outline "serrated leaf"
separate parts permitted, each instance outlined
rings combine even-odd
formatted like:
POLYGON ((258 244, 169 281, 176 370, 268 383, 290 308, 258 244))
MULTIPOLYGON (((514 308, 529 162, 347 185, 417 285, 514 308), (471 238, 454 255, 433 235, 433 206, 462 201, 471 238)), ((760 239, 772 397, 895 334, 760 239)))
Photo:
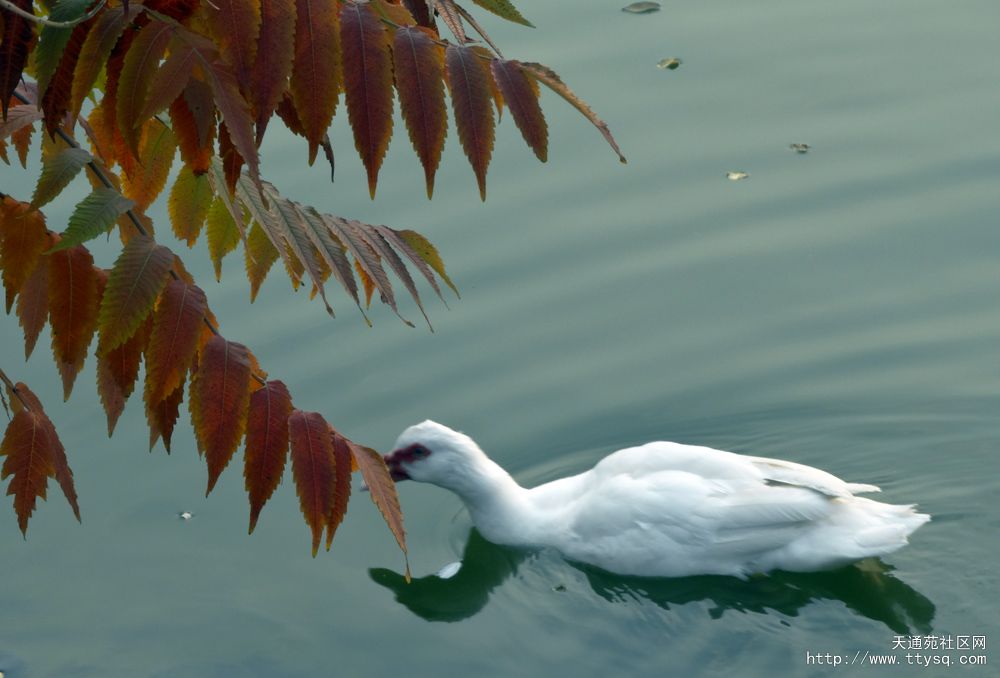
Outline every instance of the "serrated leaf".
POLYGON ((20 324, 25 334, 25 359, 28 359, 33 351, 39 335, 47 322, 49 309, 48 302, 49 268, 49 259, 47 255, 37 257, 37 262, 27 280, 22 287, 17 299, 16 310, 20 324))
POLYGON ((253 392, 250 398, 246 438, 244 477, 250 505, 249 533, 253 533, 263 506, 272 495, 281 480, 287 460, 289 444, 289 417, 293 409, 291 397, 284 383, 280 381, 268 381, 263 387, 253 392))
POLYGON ((246 429, 250 392, 251 366, 249 352, 245 346, 216 335, 211 338, 201 352, 197 369, 191 379, 189 405, 199 452, 205 456, 208 468, 208 481, 206 496, 214 488, 219 476, 229 462, 246 429))
POLYGON ((295 409, 288 419, 293 476, 303 515, 312 532, 312 555, 316 556, 326 523, 334 503, 335 463, 332 440, 329 432, 330 428, 321 414, 314 412, 305 412, 295 409))
POLYGON ((207 217, 214 196, 208 177, 204 174, 198 175, 194 173, 189 165, 185 165, 179 172, 168 199, 168 208, 172 229, 177 238, 187 243, 189 247, 193 247, 201 231, 207 217))
POLYGON ((374 229, 386 240, 389 245, 397 250, 401 253, 412 263, 431 286, 439 298, 447 308, 447 303, 443 296, 435 278, 432 270, 427 264, 412 248, 406 241, 402 239, 396 231, 386 226, 374 226, 374 229))
POLYGON ((379 260, 379 256, 372 248, 358 229, 364 226, 358 222, 330 215, 323 215, 324 222, 338 240, 345 244, 354 258, 357 265, 377 288, 383 299, 400 319, 412 327, 412 323, 401 316, 398 310, 391 284, 379 260))
POLYGON ((538 101, 539 92, 537 82, 523 71, 520 62, 495 59, 491 62, 491 71, 515 122, 528 146, 532 149, 540 161, 546 162, 548 135, 547 124, 538 101))
MULTIPOLYGON (((3 120, 7 119, 9 103, 13 93, 19 83, 31 49, 34 35, 34 24, 29 20, 6 11, 2 16, 2 30, 0 30, 0 108, 3 120)), ((33 0, 9 0, 13 5, 30 14, 34 14, 33 0)))
POLYGON ((240 175, 243 164, 243 159, 238 152, 233 144, 226 125, 224 122, 219 125, 219 150, 218 155, 222 163, 225 185, 225 189, 228 195, 232 196, 235 192, 235 185, 240 175))
POLYGON ((509 0, 472 0, 475 4, 496 15, 515 23, 518 23, 530 27, 534 27, 529 21, 525 19, 509 0))
POLYGON ((338 15, 337 4, 323 0, 296 0, 296 15, 294 55, 289 87, 298 119, 301 123, 303 134, 309 142, 309 165, 314 162, 320 143, 335 112, 339 93, 342 87, 341 60, 342 29, 338 15))
POLYGON ((334 458, 334 472, 333 503, 326 519, 326 550, 330 550, 336 531, 346 514, 351 493, 351 475, 354 465, 348 441, 335 432, 331 430, 334 458))
POLYGON ((162 438, 166 452, 170 454, 172 433, 179 417, 179 408, 183 399, 184 387, 183 381, 178 387, 163 399, 154 404, 146 403, 146 415, 150 430, 149 446, 150 452, 155 446, 156 442, 162 438))
POLYGON ((107 352, 97 351, 97 384, 98 392, 107 416, 109 438, 113 433, 116 423, 122 412, 127 401, 134 389, 143 355, 146 349, 152 328, 152 315, 149 315, 132 336, 119 346, 107 352))
POLYGON ((483 61, 471 47, 449 45, 446 51, 446 63, 451 92, 452 105, 460 141, 477 178, 481 199, 485 201, 486 193, 486 175, 493 150, 495 125, 490 86, 490 76, 483 61))
POLYGON ((39 179, 32 197, 31 205, 35 209, 42 207, 60 194, 65 187, 72 181, 83 167, 92 160, 92 156, 86 150, 79 148, 66 148, 59 152, 44 159, 39 179))
POLYGON ((429 33, 419 28, 401 28, 396 30, 393 40, 393 51, 396 87, 399 94, 400 104, 411 142, 424 168, 428 199, 432 197, 435 172, 439 164, 447 129, 447 118, 444 94, 444 52, 429 33))
MULTIPOLYGON (((4 120, 0 122, 0 139, 4 139, 10 136, 17 146, 18 143, 15 135, 19 132, 22 132, 22 138, 24 128, 28 128, 28 132, 30 135, 30 126, 39 120, 41 120, 43 115, 41 111, 32 106, 26 105, 11 106, 8 111, 4 120)), ((25 165, 25 160, 22 156, 22 166, 25 165)), ((19 144, 17 149, 21 154, 21 148, 19 144)))
POLYGON ((137 155, 138 165, 130 172, 126 172, 122 178, 122 187, 124 195, 133 200, 138 211, 145 212, 156 199, 164 187, 172 165, 177 146, 172 130, 157 119, 151 119, 144 124, 137 155))
MULTIPOLYGON (((403 519, 395 483, 392 479, 381 455, 369 448, 358 445, 348 440, 347 444, 368 488, 372 500, 379 510, 404 554, 407 552, 403 519)), ((407 577, 409 577, 409 571, 407 566, 407 577)))
POLYGON ((432 12, 428 5, 428 0, 403 0, 403 4, 414 18, 419 25, 436 31, 432 12))
POLYGON ((279 258, 279 253, 270 240, 268 236, 260 225, 256 223, 249 230, 245 252, 247 276, 251 286, 250 297, 252 303, 255 299, 262 283, 273 264, 279 258))
POLYGON ((54 359, 63 379, 64 399, 68 400, 76 377, 85 362, 87 351, 96 329, 99 301, 98 284, 90 252, 82 245, 49 253, 49 315, 54 359))
POLYGON ((300 263, 320 294, 328 313, 333 316, 334 312, 325 295, 324 278, 321 262, 317 258, 311 242, 304 228, 304 217, 296 204, 277 193, 270 184, 266 184, 265 188, 269 200, 274 208, 275 222, 281 230, 281 234, 285 242, 300 263))
POLYGON ((322 216, 310 207, 299 207, 302 218, 302 227, 308 237, 332 274, 360 307, 357 291, 357 286, 352 274, 350 265, 344 253, 345 248, 342 242, 331 233, 322 216))
POLYGON ((210 167, 213 154, 213 145, 216 134, 215 110, 210 91, 204 83, 196 80, 191 80, 181 96, 177 97, 170 106, 169 114, 182 159, 195 175, 203 175, 210 167))
POLYGON ((217 281, 221 281, 221 263, 226 254, 234 250, 240 242, 240 233, 221 198, 216 196, 212 203, 207 216, 207 239, 209 252, 214 268, 217 281))
POLYGON ((343 48, 344 87, 349 120, 354 134, 355 145, 367 172, 370 195, 374 199, 378 173, 386 152, 392 132, 392 111, 393 107, 392 66, 387 37, 381 21, 367 4, 344 3, 340 8, 340 35, 343 48))
POLYGON ((463 26, 460 14, 455 4, 452 0, 431 0, 438 15, 444 22, 455 37, 459 44, 463 45, 469 41, 463 26))
POLYGON ((622 154, 606 123, 598 117, 590 107, 568 87, 554 71, 546 66, 533 62, 525 62, 520 65, 534 78, 552 90, 573 106, 591 122, 599 131, 618 156, 623 164, 628 162, 622 154))
POLYGON ((400 230, 395 233, 410 246, 415 254, 434 270, 447 285, 452 289, 456 296, 460 296, 458 290, 447 274, 444 263, 435 247, 423 236, 416 231, 408 230, 400 230))
POLYGON ((55 68, 41 96, 40 105, 44 113, 44 119, 49 135, 54 135, 56 129, 66 122, 66 114, 70 111, 73 80, 81 49, 90 27, 95 22, 92 18, 71 29, 66 43, 55 68))
POLYGON ((7 427, 0 445, 0 456, 5 457, 0 475, 0 479, 11 478, 6 495, 14 495, 14 508, 22 534, 26 536, 28 522, 35 508, 38 497, 45 499, 48 479, 56 475, 52 447, 45 424, 46 417, 41 413, 22 409, 15 413, 7 427))
POLYGON ((17 294, 22 288, 33 269, 38 258, 49 244, 49 238, 43 217, 39 212, 31 210, 29 205, 15 200, 9 197, 2 197, 0 201, 0 268, 6 293, 6 313, 10 312, 17 294))
POLYGON ((257 54, 257 45, 261 24, 261 8, 259 0, 213 0, 212 4, 203 7, 205 19, 210 34, 218 48, 222 61, 230 66, 242 91, 249 94, 252 78, 252 74, 257 54))
POLYGON ((136 330, 140 324, 149 314, 156 300, 166 283, 169 271, 174 261, 174 255, 170 250, 146 236, 137 235, 126 244, 112 269, 101 305, 99 319, 99 351, 106 352, 124 343, 136 330))
POLYGON ((288 85, 295 55, 297 9, 295 0, 260 0, 261 19, 256 58, 251 74, 250 100, 255 114, 257 145, 261 143, 265 130, 288 85))
POLYGON ((356 230, 374 250, 381 260, 386 261, 410 294, 428 325, 429 329, 433 332, 433 328, 427 315, 413 280, 401 258, 376 229, 368 225, 356 224, 356 230))
POLYGON ((67 228, 61 235, 60 241, 53 247, 53 251, 74 247, 107 232, 115 223, 118 217, 133 207, 134 202, 113 189, 100 187, 96 189, 76 206, 69 220, 67 228))
POLYGON ((184 383, 184 378, 194 358, 207 306, 207 301, 204 292, 198 287, 179 280, 170 280, 162 292, 153 317, 153 326, 145 356, 146 360, 146 381, 144 397, 150 406, 163 400, 184 383))
POLYGON ((180 97, 191 81, 196 63, 196 56, 193 50, 187 49, 177 38, 173 38, 170 43, 170 54, 152 77, 147 98, 140 114, 140 119, 146 120, 164 110, 180 97))
MULTIPOLYGON (((44 94, 63 54, 74 28, 57 27, 50 25, 43 25, 40 32, 38 43, 34 51, 34 73, 39 92, 44 94)), ((48 18, 55 22, 65 22, 74 21, 85 14, 92 0, 57 0, 52 7, 48 18)))
POLYGON ((170 40, 172 32, 171 26, 158 22, 150 22, 138 31, 125 55, 118 81, 115 97, 116 105, 115 113, 118 129, 132 154, 137 156, 142 124, 146 120, 142 117, 151 83, 170 40))
POLYGON ((80 114, 84 100, 93 88, 102 67, 106 62, 126 26, 132 22, 141 10, 141 6, 132 4, 127 9, 123 6, 107 8, 97 15, 82 46, 76 63, 72 86, 70 111, 75 119, 80 114))

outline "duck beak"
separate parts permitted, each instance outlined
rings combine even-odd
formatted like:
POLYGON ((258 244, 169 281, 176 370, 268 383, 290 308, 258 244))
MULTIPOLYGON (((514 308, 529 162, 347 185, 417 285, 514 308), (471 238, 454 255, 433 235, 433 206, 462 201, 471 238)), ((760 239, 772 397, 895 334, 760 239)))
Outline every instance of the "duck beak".
POLYGON ((402 468, 402 463, 404 455, 402 450, 397 450, 384 456, 384 460, 389 470, 391 479, 396 482, 410 479, 410 477, 402 468))

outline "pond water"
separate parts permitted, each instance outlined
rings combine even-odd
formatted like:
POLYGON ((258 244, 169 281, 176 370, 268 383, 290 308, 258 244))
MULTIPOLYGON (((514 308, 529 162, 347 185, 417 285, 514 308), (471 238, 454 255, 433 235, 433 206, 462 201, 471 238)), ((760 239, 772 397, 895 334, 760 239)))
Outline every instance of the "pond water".
MULTIPOLYGON (((849 480, 880 484, 891 502, 917 502, 935 519, 882 564, 825 574, 736 579, 633 580, 573 567, 550 554, 526 554, 494 547, 474 533, 456 498, 431 486, 401 486, 415 582, 401 584, 402 558, 367 496, 357 491, 332 551, 312 560, 293 489, 285 482, 265 510, 255 535, 246 536, 247 508, 239 464, 229 468, 210 498, 202 497, 206 473, 183 417, 170 458, 159 448, 148 455, 141 403, 133 397, 112 440, 107 439, 90 362, 65 406, 44 337, 26 365, 15 319, 0 324, 4 370, 39 392, 68 447, 85 520, 80 527, 57 493, 37 511, 24 542, 7 502, 0 516, 0 669, 7 676, 608 676, 824 674, 831 668, 807 664, 806 653, 892 653, 895 635, 986 635, 988 659, 996 664, 1000 469, 1000 263, 997 3, 990 1, 664 2, 660 13, 630 16, 608 0, 519 4, 537 31, 482 19, 508 55, 550 64, 610 123, 630 163, 622 166, 584 119, 552 95, 543 99, 551 129, 550 162, 537 164, 508 118, 501 125, 484 205, 454 135, 449 140, 432 203, 400 122, 372 203, 342 115, 335 124, 336 184, 323 167, 306 168, 304 143, 273 130, 264 151, 264 172, 284 193, 330 212, 426 233, 442 252, 463 298, 429 306, 436 333, 405 327, 380 307, 369 330, 342 294, 333 321, 275 271, 252 307, 238 257, 225 260, 223 284, 214 283, 203 246, 183 256, 205 288, 226 336, 249 344, 270 374, 287 382, 300 408, 322 411, 350 436, 385 451, 404 427, 429 417, 466 431, 525 484, 585 469, 611 450, 657 438, 701 444, 817 465, 849 480), (448 581, 430 575, 464 557, 465 567, 448 581), (655 67, 669 56, 683 59, 676 71, 655 67), (806 155, 789 150, 791 142, 811 145, 806 155)), ((990 668, 900 666, 892 675, 988 675, 990 668)), ((2 190, 27 198, 32 179, 3 166, 2 190)), ((51 225, 65 223, 72 195, 48 210, 51 225)), ((162 207, 153 211, 163 242, 182 250, 168 235, 162 207)), ((107 263, 113 250, 97 243, 94 251, 107 263)), ((962 650, 938 652, 957 664, 962 650)))

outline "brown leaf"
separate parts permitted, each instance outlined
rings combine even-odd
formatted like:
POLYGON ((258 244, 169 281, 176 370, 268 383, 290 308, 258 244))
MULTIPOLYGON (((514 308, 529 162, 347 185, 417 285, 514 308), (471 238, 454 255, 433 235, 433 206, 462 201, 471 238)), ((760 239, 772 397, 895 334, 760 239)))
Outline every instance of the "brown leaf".
POLYGON ((17 300, 16 312, 25 335, 25 359, 30 358, 39 335, 48 318, 49 307, 48 298, 49 274, 49 258, 45 254, 37 258, 37 262, 31 274, 22 288, 17 300))
POLYGON ((43 413, 21 409, 12 418, 0 443, 0 455, 5 457, 0 475, 0 479, 12 478, 6 493, 14 496, 14 507, 22 534, 26 536, 27 527, 38 497, 45 499, 48 479, 55 476, 54 454, 45 423, 47 418, 43 413))
POLYGON ((344 85, 349 118, 354 135, 356 148, 367 170, 370 195, 374 199, 378 173, 386 152, 392 132, 393 91, 392 86, 392 66, 386 33, 380 20, 367 4, 345 3, 340 8, 340 34, 343 52, 344 85))
POLYGON ((152 328, 153 317, 151 313, 130 338, 117 347, 106 352, 97 351, 97 372, 98 392, 107 416, 109 438, 113 433, 116 423, 122 412, 126 402, 133 391, 138 376, 141 360, 146 348, 152 328))
POLYGON ((45 125, 49 135, 54 135, 56 129, 63 124, 71 107, 71 97, 76 68, 82 46, 95 19, 90 19, 72 29, 55 69, 47 83, 40 104, 44 113, 45 125))
POLYGON ((177 146, 173 132, 168 126, 156 119, 150 119, 143 126, 137 155, 138 163, 131 173, 126 173, 122 178, 122 193, 135 202, 135 208, 140 212, 145 212, 163 190, 172 165, 177 146))
POLYGON ((116 90, 116 114, 117 126, 131 153, 137 157, 141 128, 144 121, 142 116, 151 81, 156 72, 171 37, 172 30, 169 25, 158 22, 150 22, 137 33, 125 55, 116 90))
MULTIPOLYGON (((5 10, 2 15, 2 30, 0 30, 0 104, 3 119, 7 118, 9 102, 13 93, 21 79, 22 72, 27 62, 34 38, 33 22, 5 10)), ((33 0, 10 0, 13 5, 26 12, 33 14, 33 0)))
POLYGON ((104 65, 127 25, 137 16, 142 8, 133 4, 127 9, 122 6, 108 8, 96 17, 80 49, 72 84, 70 112, 75 119, 79 115, 85 99, 92 89, 102 66, 104 65))
POLYGON ((99 352, 108 351, 125 342, 150 312, 156 300, 167 281, 168 273, 174 261, 174 255, 167 247, 158 244, 149 237, 136 235, 126 244, 111 273, 101 305, 99 320, 99 352))
POLYGON ((170 454, 172 433, 179 415, 179 408, 184 394, 184 385, 182 382, 175 390, 159 402, 154 404, 146 403, 146 414, 150 429, 150 436, 149 449, 152 450, 158 440, 162 437, 166 451, 170 454))
POLYGON ((515 121, 525 141, 541 162, 545 162, 547 158, 547 125, 541 108, 538 102, 539 95, 537 81, 525 74, 519 61, 508 61, 495 58, 491 63, 491 69, 495 82, 499 87, 515 121))
POLYGON ((478 182, 481 199, 485 201, 486 193, 486 175, 492 154, 494 139, 494 117, 491 103, 490 76, 483 61, 471 47, 449 45, 446 51, 446 63, 451 92, 452 104, 460 141, 474 171, 478 182))
POLYGON ((296 17, 294 57, 289 88, 297 115, 302 127, 302 131, 309 143, 309 165, 314 162, 319 145, 333 117, 341 87, 341 54, 342 30, 339 26, 337 7, 338 3, 321 0, 296 0, 296 17))
POLYGON ((258 294, 260 287, 268 272, 279 256, 279 252, 274 246, 261 226, 255 223, 249 231, 245 250, 246 268, 248 279, 251 285, 250 297, 252 303, 258 294))
POLYGON ((207 217, 214 195, 211 188, 208 176, 204 174, 196 174, 189 165, 184 165, 179 172, 170 193, 168 201, 168 208, 172 229, 177 238, 186 242, 189 247, 193 247, 199 236, 207 217))
POLYGON ((260 0, 213 0, 212 4, 203 7, 209 33, 218 47, 222 61, 230 66, 242 91, 247 94, 251 91, 252 73, 257 56, 258 38, 261 27, 261 9, 260 0))
POLYGON ((98 282, 90 252, 84 246, 77 246, 57 251, 49 255, 49 314, 54 358, 63 380, 64 399, 68 400, 76 377, 86 360, 87 351, 96 329, 99 303, 98 282))
POLYGON ((288 418, 293 476, 303 515, 312 532, 312 555, 316 556, 323 533, 334 505, 335 465, 333 446, 329 425, 319 413, 302 411, 295 409, 288 418))
POLYGON ((200 355, 197 369, 191 381, 189 404, 199 452, 205 455, 208 467, 208 482, 206 495, 211 492, 221 473, 229 462, 246 429, 250 393, 251 367, 248 349, 241 344, 228 341, 220 336, 214 336, 205 346, 200 355))
POLYGON ((297 9, 295 0, 260 0, 261 21, 256 58, 251 74, 250 101, 254 110, 256 125, 256 142, 260 145, 267 125, 284 93, 291 75, 295 54, 297 9))
POLYGON ((253 533, 262 509, 281 481, 288 454, 289 440, 289 417, 293 408, 290 394, 282 381, 268 381, 265 386, 253 392, 250 398, 246 440, 244 476, 250 504, 250 514, 249 533, 253 533))
POLYGON ((173 130, 175 134, 182 159, 195 175, 203 175, 210 166, 216 129, 214 110, 210 93, 206 94, 207 87, 198 81, 191 81, 182 96, 177 97, 170 106, 169 112, 173 130))
POLYGON ((146 351, 146 383, 144 397, 148 404, 158 404, 181 385, 195 355, 207 303, 204 292, 198 287, 179 280, 170 280, 163 291, 153 317, 152 331, 146 351))
POLYGON ((29 204, 17 201, 9 197, 5 197, 0 200, 0 269, 2 269, 2 279, 6 292, 6 313, 10 312, 15 298, 26 282, 33 269, 38 258, 49 245, 49 238, 43 217, 39 212, 31 210, 29 204))
POLYGON ((353 463, 348 441, 331 429, 331 433, 333 443, 334 465, 335 472, 333 493, 334 497, 330 512, 326 520, 326 550, 330 550, 336 531, 346 514, 351 492, 351 476, 353 463))
MULTIPOLYGON (((402 514, 395 483, 392 479, 383 459, 376 451, 345 439, 369 490, 371 498, 379 510, 405 556, 407 552, 402 514)), ((409 569, 407 564, 407 578, 409 578, 409 569)))

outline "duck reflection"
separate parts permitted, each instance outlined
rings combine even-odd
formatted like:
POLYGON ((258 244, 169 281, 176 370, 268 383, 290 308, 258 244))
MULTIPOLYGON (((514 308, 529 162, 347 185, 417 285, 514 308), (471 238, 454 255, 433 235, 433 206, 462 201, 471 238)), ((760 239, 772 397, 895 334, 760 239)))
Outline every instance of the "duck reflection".
MULTIPOLYGON (((597 595, 613 604, 648 600, 668 611, 672 606, 711 600, 710 617, 718 620, 729 610, 766 614, 770 611, 796 617, 802 609, 816 601, 839 600, 857 614, 882 623, 897 634, 924 633, 930 631, 936 607, 929 599, 891 574, 892 568, 878 560, 870 560, 833 571, 814 573, 777 572, 744 580, 723 576, 699 576, 669 579, 624 577, 586 566, 578 566, 597 595)), ((487 603, 492 591, 517 571, 518 566, 531 552, 491 544, 472 528, 463 553, 461 567, 451 579, 433 575, 415 579, 408 585, 402 575, 391 570, 376 568, 368 572, 374 581, 394 592, 396 600, 415 614, 430 621, 458 621, 476 615, 487 603)))

